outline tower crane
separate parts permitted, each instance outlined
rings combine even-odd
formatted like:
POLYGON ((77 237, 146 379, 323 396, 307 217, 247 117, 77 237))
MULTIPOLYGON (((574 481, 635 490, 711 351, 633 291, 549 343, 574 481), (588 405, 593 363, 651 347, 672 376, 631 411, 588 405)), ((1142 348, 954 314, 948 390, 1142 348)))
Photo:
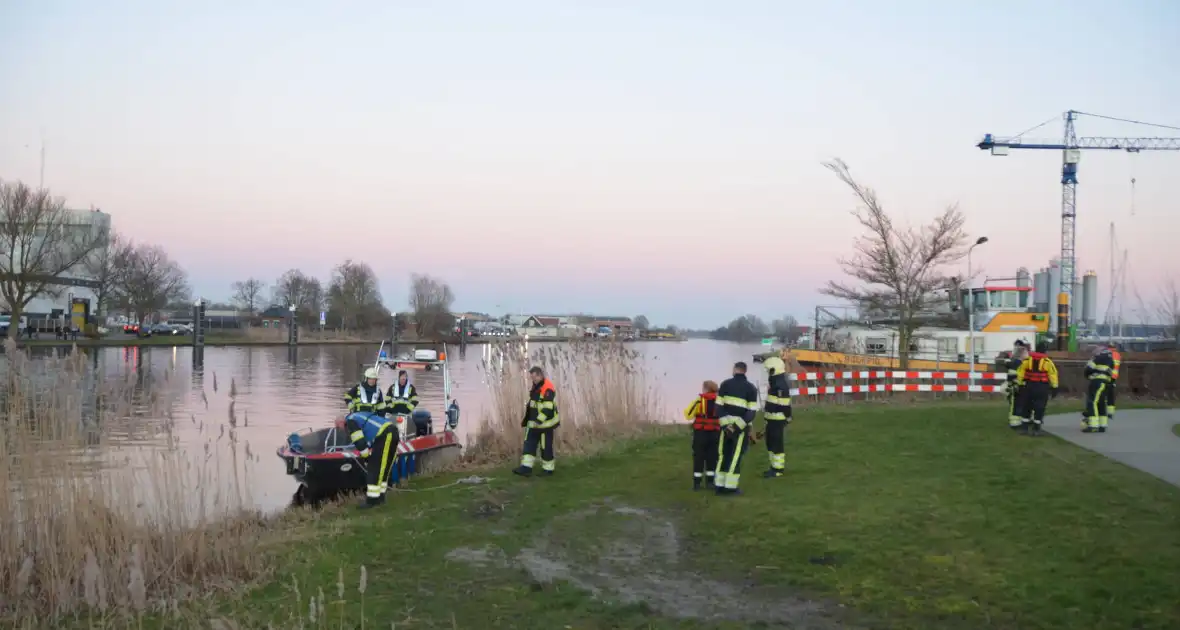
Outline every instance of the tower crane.
POLYGON ((1064 113, 1064 138, 1060 141, 1024 140, 1023 136, 1055 120, 1056 116, 1016 136, 1004 137, 986 134, 976 146, 999 156, 1008 155, 1011 149, 1024 149, 1061 150, 1063 157, 1061 182, 1063 187, 1061 208, 1062 216, 1060 264, 1061 288, 1058 297, 1058 311, 1057 350, 1067 350, 1070 333, 1070 310, 1076 279, 1076 214, 1077 168, 1082 149, 1117 150, 1135 153, 1151 150, 1180 151, 1180 137, 1077 137, 1075 123, 1079 116, 1084 116, 1180 131, 1180 127, 1148 123, 1070 110, 1064 113))

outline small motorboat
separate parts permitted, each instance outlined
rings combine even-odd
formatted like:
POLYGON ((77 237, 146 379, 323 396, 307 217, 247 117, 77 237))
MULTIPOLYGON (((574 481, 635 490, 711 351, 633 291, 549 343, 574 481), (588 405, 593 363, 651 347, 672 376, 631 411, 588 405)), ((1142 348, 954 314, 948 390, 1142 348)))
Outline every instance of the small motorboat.
MULTIPOLYGON (((294 505, 316 505, 339 496, 363 491, 367 483, 367 466, 379 464, 358 455, 347 433, 334 425, 289 435, 286 444, 277 449, 277 456, 284 460, 287 474, 293 476, 299 485, 292 500, 294 505)), ((387 360, 383 352, 379 353, 378 365, 385 365, 395 370, 407 369, 442 372, 444 393, 445 423, 440 432, 434 432, 432 415, 429 410, 418 408, 409 416, 399 415, 392 417, 399 438, 396 457, 390 475, 390 484, 394 485, 413 475, 440 468, 457 459, 461 448, 456 431, 459 420, 459 405, 451 398, 449 371, 444 351, 416 350, 413 356, 387 360)), ((367 412, 357 412, 344 417, 363 421, 371 414, 367 412)))

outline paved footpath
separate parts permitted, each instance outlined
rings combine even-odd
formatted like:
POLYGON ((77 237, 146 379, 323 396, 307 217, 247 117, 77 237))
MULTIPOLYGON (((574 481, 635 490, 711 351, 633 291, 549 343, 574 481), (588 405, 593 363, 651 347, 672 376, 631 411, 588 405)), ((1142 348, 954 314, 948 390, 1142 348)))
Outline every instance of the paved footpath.
POLYGON ((1106 433, 1098 434, 1081 433, 1081 412, 1053 415, 1045 418, 1044 427, 1047 431, 1078 445, 1155 476, 1180 487, 1180 438, 1172 432, 1172 427, 1180 422, 1180 409, 1128 409, 1118 411, 1115 419, 1111 421, 1106 433))

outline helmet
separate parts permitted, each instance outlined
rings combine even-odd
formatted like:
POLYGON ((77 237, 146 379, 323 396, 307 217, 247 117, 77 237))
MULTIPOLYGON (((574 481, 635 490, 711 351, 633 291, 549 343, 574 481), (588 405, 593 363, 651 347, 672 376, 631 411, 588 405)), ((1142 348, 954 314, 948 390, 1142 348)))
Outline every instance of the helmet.
POLYGON ((786 368, 783 359, 777 356, 773 356, 764 360, 763 364, 768 373, 772 376, 785 372, 786 368))
POLYGON ((368 368, 364 374, 364 379, 378 379, 378 370, 375 368, 368 368))

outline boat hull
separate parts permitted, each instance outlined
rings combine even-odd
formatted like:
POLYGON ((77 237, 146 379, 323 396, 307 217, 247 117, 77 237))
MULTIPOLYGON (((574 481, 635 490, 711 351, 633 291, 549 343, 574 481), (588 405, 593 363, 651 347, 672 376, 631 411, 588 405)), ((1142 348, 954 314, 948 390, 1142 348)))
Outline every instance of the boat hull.
MULTIPOLYGON (((284 461, 286 473, 300 483, 292 500, 293 505, 315 505, 348 494, 362 492, 367 484, 367 467, 378 462, 359 457, 351 445, 320 453, 304 453, 284 444, 275 454, 284 461)), ((457 434, 450 430, 414 437, 399 443, 389 479, 390 485, 395 485, 405 478, 439 468, 443 462, 457 459, 460 447, 457 434)))

